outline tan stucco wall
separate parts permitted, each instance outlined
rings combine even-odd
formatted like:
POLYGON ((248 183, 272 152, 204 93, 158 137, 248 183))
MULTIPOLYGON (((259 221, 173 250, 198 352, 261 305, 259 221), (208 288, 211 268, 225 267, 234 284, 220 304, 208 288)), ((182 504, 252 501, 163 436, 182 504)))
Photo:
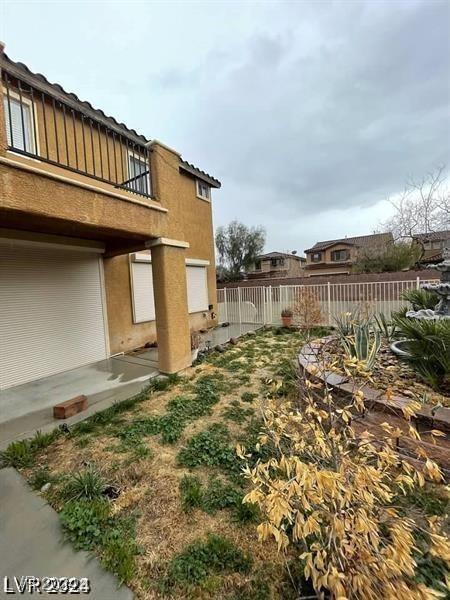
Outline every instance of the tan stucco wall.
MULTIPOLYGON (((12 227, 34 232, 79 237, 106 242, 107 255, 123 251, 122 255, 104 259, 109 336, 112 353, 133 349, 155 339, 155 327, 153 323, 133 324, 128 252, 144 248, 146 241, 161 237, 189 242, 189 248, 182 251, 185 257, 207 260, 211 263, 207 268, 209 303, 213 308, 206 321, 201 312, 189 318, 192 330, 216 323, 212 316, 217 310, 212 203, 197 198, 195 179, 179 172, 180 155, 157 143, 151 147, 150 157, 154 202, 82 175, 75 174, 65 169, 15 155, 7 150, 2 92, 0 85, 0 219, 3 227, 12 227), (82 185, 100 187, 98 192, 87 189, 82 185), (109 196, 110 192, 124 197, 109 196), (156 210, 162 207, 166 212, 156 210), (33 173, 30 169, 40 170, 33 173)), ((53 153, 54 144, 50 134, 49 147, 53 153)), ((38 111, 38 121, 42 118, 38 111)))

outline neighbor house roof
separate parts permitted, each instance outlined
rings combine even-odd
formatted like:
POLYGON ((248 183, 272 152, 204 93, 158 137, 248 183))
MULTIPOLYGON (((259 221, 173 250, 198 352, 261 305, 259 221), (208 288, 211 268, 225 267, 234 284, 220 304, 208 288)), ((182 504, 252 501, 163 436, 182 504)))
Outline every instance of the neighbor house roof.
MULTIPOLYGON (((81 100, 75 93, 66 91, 59 83, 52 83, 42 74, 33 72, 24 64, 20 62, 16 62, 7 56, 3 49, 3 45, 0 42, 0 69, 4 70, 13 77, 21 80, 41 92, 46 93, 65 103, 65 104, 89 117, 95 119, 111 130, 130 139, 136 143, 143 145, 149 144, 152 141, 145 136, 128 127, 111 116, 106 115, 101 109, 94 108, 90 102, 81 100)), ((180 169, 203 180, 213 187, 219 188, 221 186, 220 181, 191 164, 185 161, 180 158, 180 169)))
POLYGON ((427 233, 415 234, 412 235, 413 239, 416 239, 420 241, 440 241, 450 239, 450 230, 443 230, 441 231, 431 232, 427 233))
POLYGON ((352 246, 363 247, 377 246, 380 245, 393 242, 393 238, 392 233, 382 233, 378 234, 374 234, 362 236, 348 237, 337 239, 318 242, 312 247, 304 251, 307 252, 314 252, 323 250, 337 244, 347 244, 352 246))
POLYGON ((296 255, 291 253, 275 252, 271 252, 257 256, 257 260, 262 260, 272 258, 287 257, 296 259, 300 261, 307 261, 304 257, 296 255))

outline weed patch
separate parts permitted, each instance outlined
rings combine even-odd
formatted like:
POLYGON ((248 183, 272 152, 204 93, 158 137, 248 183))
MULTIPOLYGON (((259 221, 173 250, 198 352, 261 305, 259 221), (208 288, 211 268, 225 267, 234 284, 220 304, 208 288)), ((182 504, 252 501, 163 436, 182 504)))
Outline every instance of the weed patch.
POLYGON ((249 408, 245 408, 241 407, 239 401, 233 400, 230 405, 225 408, 222 414, 225 419, 230 420, 236 423, 242 424, 246 419, 254 413, 253 409, 249 408))
POLYGON ((221 575, 231 573, 247 573, 251 566, 251 559, 228 540, 217 535, 209 534, 205 541, 199 540, 191 544, 182 552, 174 557, 169 565, 166 582, 168 587, 177 586, 186 586, 199 584, 210 575, 221 575))

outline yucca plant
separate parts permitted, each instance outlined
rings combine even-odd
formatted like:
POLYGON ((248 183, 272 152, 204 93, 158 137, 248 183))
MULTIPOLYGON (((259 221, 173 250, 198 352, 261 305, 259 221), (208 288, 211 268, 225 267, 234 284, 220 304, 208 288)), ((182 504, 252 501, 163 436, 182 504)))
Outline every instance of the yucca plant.
POLYGON ((396 316, 394 321, 401 334, 406 338, 402 347, 410 354, 406 359, 422 379, 433 388, 439 390, 448 388, 450 384, 450 319, 413 319, 406 317, 396 316))
POLYGON ((351 358, 355 358, 359 361, 365 363, 367 370, 372 370, 376 359, 377 354, 381 346, 381 336, 379 330, 372 330, 370 321, 366 321, 362 323, 356 323, 353 328, 354 332, 352 336, 346 336, 341 338, 342 344, 347 355, 351 358))
POLYGON ((415 288, 407 290, 402 293, 402 299, 407 301, 411 303, 413 309, 416 311, 423 309, 434 309, 436 305, 439 301, 439 296, 434 292, 430 291, 420 288, 415 288))

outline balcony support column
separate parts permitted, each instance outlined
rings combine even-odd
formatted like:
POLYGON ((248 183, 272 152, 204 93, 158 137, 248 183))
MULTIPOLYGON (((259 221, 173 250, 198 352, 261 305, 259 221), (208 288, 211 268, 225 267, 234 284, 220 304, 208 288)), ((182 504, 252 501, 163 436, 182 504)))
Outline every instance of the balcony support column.
POLYGON ((192 362, 191 353, 189 320, 187 299, 186 278, 185 250, 189 245, 185 242, 160 238, 148 244, 151 249, 156 322, 159 362, 160 371, 167 374, 176 373, 190 366, 192 362))

